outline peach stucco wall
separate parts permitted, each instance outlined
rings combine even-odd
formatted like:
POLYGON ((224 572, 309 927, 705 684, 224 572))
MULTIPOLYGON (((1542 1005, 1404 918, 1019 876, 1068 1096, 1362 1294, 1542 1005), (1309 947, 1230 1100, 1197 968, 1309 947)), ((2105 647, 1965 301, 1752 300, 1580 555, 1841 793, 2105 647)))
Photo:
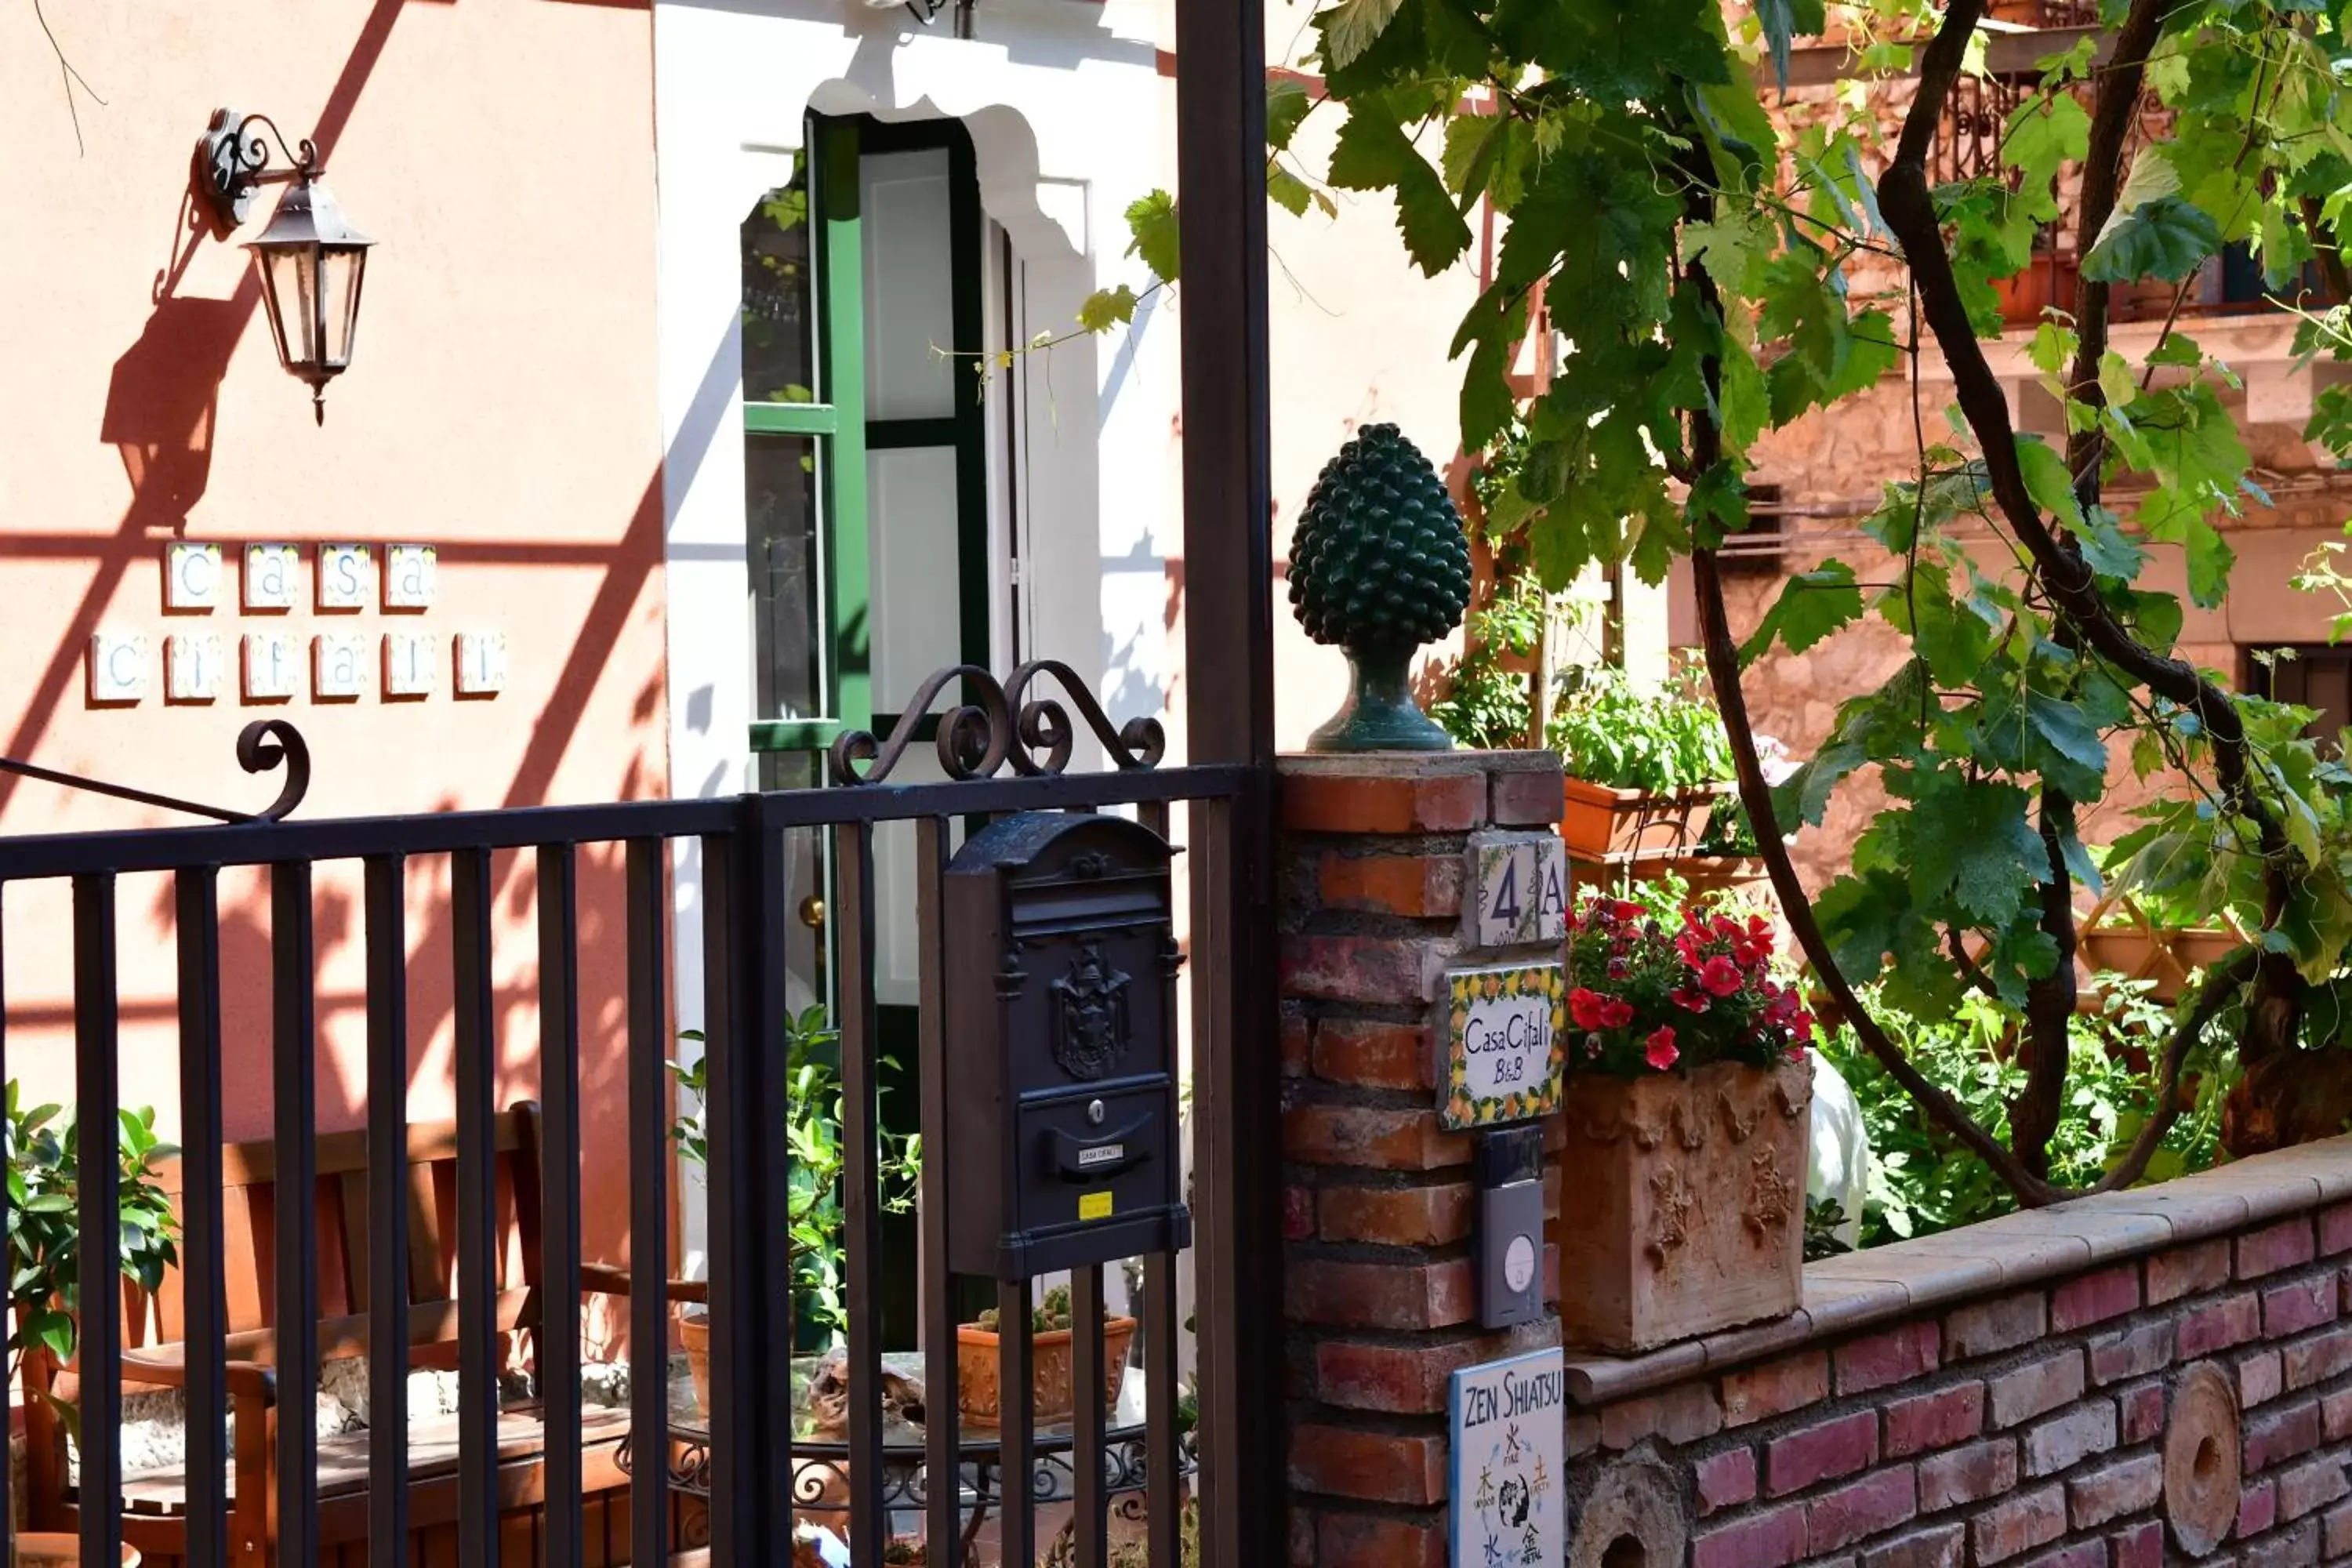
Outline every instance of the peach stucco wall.
MULTIPOLYGON (((0 100, 10 104, 15 156, 0 292, 0 753, 241 807, 268 801, 277 783, 243 776, 231 757, 237 729, 265 714, 291 719, 309 739, 316 767, 304 818, 620 798, 666 793, 658 428, 656 408, 650 16, 640 7, 575 0, 81 0, 47 8, 59 47, 104 105, 77 92, 80 152, 58 61, 29 7, 0 15, 0 100), (236 559, 251 540, 302 543, 305 606, 319 541, 438 545, 440 596, 421 616, 337 616, 331 631, 427 630, 445 652, 438 693, 416 703, 316 701, 247 706, 234 687, 208 707, 164 704, 159 655, 170 632, 289 629, 305 644, 324 616, 246 616, 235 605, 236 559), (325 426, 314 428, 306 389, 278 369, 246 254, 188 223, 189 153, 215 107, 267 111, 291 136, 316 135, 348 219, 375 238, 352 369, 329 390, 325 426), (219 541, 230 563, 228 603, 203 616, 162 614, 161 560, 169 540, 219 541), (156 668, 143 702, 100 710, 88 700, 87 644, 94 631, 146 633, 156 668), (446 649, 458 630, 505 634, 510 678, 495 699, 453 701, 446 649)), ((68 903, 61 888, 25 883, 5 889, 6 1069, 37 1093, 70 1099, 68 903)), ((168 886, 127 879, 121 894, 126 1099, 176 1117, 168 886)), ((268 1130, 268 898, 257 875, 223 880, 227 1131, 248 1138, 268 1130)), ((322 1128, 362 1120, 362 949, 356 866, 320 867, 317 892, 322 1128)), ((411 865, 412 1115, 446 1114, 451 1079, 446 863, 411 865)), ((617 869, 600 851, 583 879, 584 1049, 591 1145, 619 1140, 617 869)), ((535 1034, 532 877, 502 857, 496 910, 504 1097, 533 1092, 535 1034)), ((0 776, 0 836, 162 823, 165 816, 0 776)), ((625 1173, 609 1159, 588 1163, 589 1213, 614 1212, 625 1173)), ((241 239, 259 231, 278 196, 267 187, 241 239)))

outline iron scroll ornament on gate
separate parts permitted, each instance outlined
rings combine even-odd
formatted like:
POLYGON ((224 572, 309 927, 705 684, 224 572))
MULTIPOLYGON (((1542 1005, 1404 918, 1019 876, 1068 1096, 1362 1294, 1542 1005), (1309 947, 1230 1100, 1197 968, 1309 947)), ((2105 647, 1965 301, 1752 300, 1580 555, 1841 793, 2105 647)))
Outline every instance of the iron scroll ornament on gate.
POLYGON ((844 731, 830 748, 830 769, 836 784, 853 785, 883 784, 919 734, 933 704, 951 682, 961 680, 966 700, 939 717, 935 749, 948 778, 960 782, 991 778, 1009 764, 1016 774, 1026 777, 1060 775, 1067 767, 1076 742, 1069 710, 1074 706, 1120 772, 1156 768, 1165 752, 1165 732, 1157 718, 1139 717, 1116 727, 1076 672, 1061 660, 1039 659, 1019 665, 1003 684, 982 667, 965 664, 940 669, 923 681, 886 740, 862 730, 844 731), (1063 689, 1064 698, 1026 696, 1031 684, 1046 673, 1063 689))
POLYGON ((0 757, 0 772, 235 825, 277 822, 294 812, 306 795, 310 775, 310 761, 307 744, 291 721, 274 719, 251 721, 240 731, 236 745, 236 759, 247 773, 260 773, 284 767, 286 777, 277 798, 258 814, 235 811, 0 757))

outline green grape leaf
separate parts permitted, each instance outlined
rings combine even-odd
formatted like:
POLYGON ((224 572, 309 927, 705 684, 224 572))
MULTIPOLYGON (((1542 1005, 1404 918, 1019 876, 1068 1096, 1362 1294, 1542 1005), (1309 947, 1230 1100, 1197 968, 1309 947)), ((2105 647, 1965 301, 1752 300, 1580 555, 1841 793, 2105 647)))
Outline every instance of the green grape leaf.
POLYGON ((2176 283, 2221 249, 2223 242, 2220 227, 2205 211, 2177 195, 2164 195, 2140 205, 2107 226, 2082 263, 2082 276, 2095 282, 2128 283, 2150 277, 2176 283))
POLYGON ((1102 333, 1116 326, 1131 322, 1138 304, 1137 297, 1129 285, 1120 284, 1112 289, 1097 290, 1081 302, 1077 314, 1080 329, 1090 333, 1102 333))
POLYGON ((1270 77, 1265 87, 1266 143, 1270 151, 1279 152, 1288 149, 1301 122, 1314 106, 1315 100, 1301 79, 1294 76, 1270 77))
POLYGON ((1344 68, 1359 59, 1379 38, 1401 8, 1402 0, 1343 0, 1316 18, 1323 28, 1323 51, 1327 65, 1334 71, 1344 68))
POLYGON ((1132 239, 1126 254, 1139 257, 1154 276, 1170 284, 1178 281, 1181 256, 1178 208, 1175 199, 1165 191, 1156 189, 1129 205, 1124 215, 1132 239))
POLYGON ((1315 194, 1306 182, 1283 166, 1276 159, 1269 158, 1266 169, 1267 194, 1270 199, 1295 216, 1303 216, 1313 201, 1315 194))
POLYGON ((2080 531, 2084 519, 2063 455, 2038 437, 2021 434, 2014 437, 2015 447, 2029 494, 2037 505, 2050 513, 2070 531, 2080 531))
POLYGON ((1790 575, 1775 603, 1740 652, 1743 662, 1751 663, 1778 639, 1793 653, 1803 653, 1833 632, 1862 616, 1863 602, 1853 567, 1833 558, 1811 570, 1790 575))
POLYGON ((1413 146, 1389 106, 1373 98, 1356 100, 1336 142, 1329 171, 1329 183, 1343 189, 1391 191, 1396 204, 1399 228, 1414 262, 1430 277, 1444 270, 1467 249, 1472 236, 1439 174, 1413 146))

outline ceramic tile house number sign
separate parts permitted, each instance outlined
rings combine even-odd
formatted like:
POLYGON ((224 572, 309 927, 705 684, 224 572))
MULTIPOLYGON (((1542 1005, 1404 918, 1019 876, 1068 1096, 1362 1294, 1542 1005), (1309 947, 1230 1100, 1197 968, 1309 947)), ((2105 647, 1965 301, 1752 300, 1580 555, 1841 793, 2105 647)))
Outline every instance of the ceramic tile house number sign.
POLYGON ((1563 1352, 1556 1348, 1454 1371, 1449 1391, 1452 1518, 1450 1568, 1556 1568, 1564 1562, 1565 1378, 1563 1352))
POLYGON ((1465 939, 1477 947, 1495 948, 1565 941, 1568 924, 1569 882, 1565 843, 1557 833, 1481 833, 1472 835, 1467 848, 1466 883, 1473 896, 1465 901, 1465 939))
POLYGON ((1565 1065, 1565 988, 1562 964, 1548 963, 1449 971, 1445 978, 1450 1002, 1447 1071, 1440 1120, 1449 1131, 1495 1125, 1546 1115, 1558 1104, 1565 1065))

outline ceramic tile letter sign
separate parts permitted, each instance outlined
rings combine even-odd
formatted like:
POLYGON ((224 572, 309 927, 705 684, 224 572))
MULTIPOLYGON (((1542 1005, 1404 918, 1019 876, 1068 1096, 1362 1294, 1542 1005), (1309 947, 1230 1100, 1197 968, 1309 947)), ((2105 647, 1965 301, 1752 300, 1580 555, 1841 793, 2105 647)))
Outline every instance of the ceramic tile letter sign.
POLYGON ((174 634, 167 640, 165 662, 165 700, 175 703, 211 703, 221 696, 226 676, 226 658, 222 637, 214 633, 174 634))
POLYGON ((439 658, 436 639, 422 632, 393 631, 383 635, 383 691, 387 700, 417 700, 430 696, 435 689, 439 658))
POLYGON ((90 638, 89 660, 89 696, 93 705, 125 706, 139 703, 146 696, 150 679, 148 638, 142 633, 97 632, 90 638))
POLYGON ((243 638, 243 694, 247 703, 287 702, 296 696, 300 675, 300 658, 295 638, 289 632, 247 632, 243 638))
POLYGON ((297 601, 299 572, 299 551, 291 544, 250 544, 246 547, 243 583, 243 606, 247 611, 278 612, 292 610, 297 601))
POLYGON ((1465 900, 1465 938, 1475 946, 1491 948, 1563 941, 1567 932, 1569 877, 1564 842, 1556 833, 1481 833, 1471 836, 1467 850, 1466 881, 1472 897, 1465 900))
POLYGON ((207 542, 173 542, 166 546, 164 567, 165 608, 169 611, 205 613, 212 610, 219 604, 223 573, 220 545, 207 542))
POLYGON ((351 701, 366 695, 367 640, 359 634, 320 634, 313 639, 313 690, 318 701, 351 701))
POLYGON ((455 639, 456 666, 455 694, 461 697, 490 697, 503 690, 507 677, 507 653, 505 635, 498 632, 462 632, 455 639))
POLYGON ((374 579, 370 549, 366 544, 322 544, 318 547, 317 577, 317 606, 321 612, 357 611, 367 607, 374 579))
POLYGON ((1565 1560, 1564 1455, 1565 1378, 1563 1352, 1554 1348, 1453 1372, 1449 1390, 1451 1451, 1451 1568, 1559 1568, 1565 1560))
POLYGON ((437 588, 437 552, 436 546, 420 544, 393 544, 386 546, 383 563, 383 606, 387 610, 416 611, 430 607, 437 588))
POLYGON ((1549 963, 1448 971, 1446 978, 1450 999, 1447 1073, 1440 1110, 1442 1122, 1449 1131, 1490 1126, 1547 1115, 1558 1103, 1565 1064, 1565 988, 1562 964, 1549 963))

